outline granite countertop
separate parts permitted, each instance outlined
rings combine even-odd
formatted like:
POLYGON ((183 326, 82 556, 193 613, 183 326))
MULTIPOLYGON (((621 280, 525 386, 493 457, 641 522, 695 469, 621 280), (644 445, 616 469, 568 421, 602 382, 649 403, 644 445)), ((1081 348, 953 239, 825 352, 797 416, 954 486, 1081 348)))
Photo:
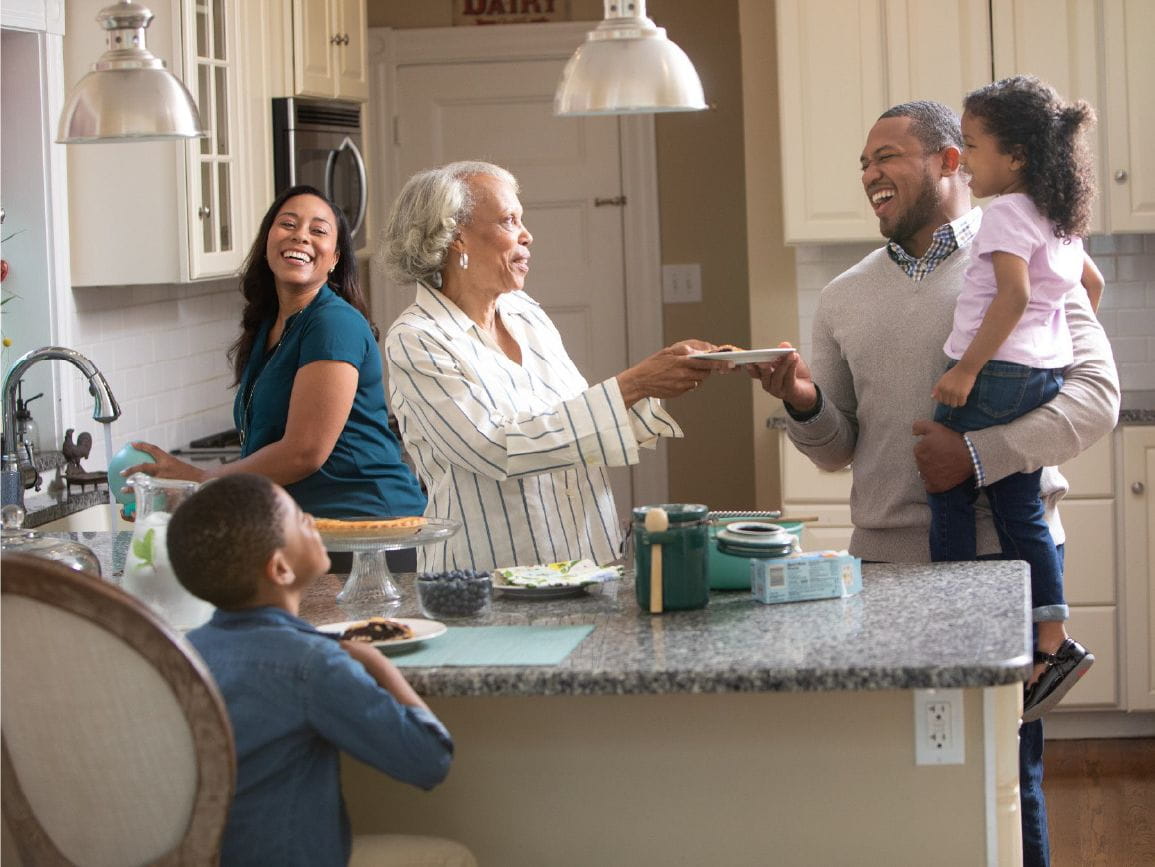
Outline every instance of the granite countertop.
MULTIPOLYGON (((591 624, 595 629, 560 666, 405 668, 405 675, 424 696, 515 695, 573 695, 901 689, 993 686, 1024 681, 1029 669, 1028 567, 1019 561, 927 565, 865 565, 862 592, 854 597, 772 605, 760 604, 744 591, 713 592, 708 608, 653 617, 637 608, 631 578, 611 582, 575 598, 548 601, 512 600, 498 593, 487 615, 449 622, 449 626, 591 624)), ((302 617, 316 623, 353 619, 334 602, 343 580, 330 574, 311 588, 302 605, 302 617)), ((110 580, 117 581, 131 533, 67 534, 95 550, 110 580)), ((393 616, 420 617, 413 573, 394 576, 404 598, 393 616)))

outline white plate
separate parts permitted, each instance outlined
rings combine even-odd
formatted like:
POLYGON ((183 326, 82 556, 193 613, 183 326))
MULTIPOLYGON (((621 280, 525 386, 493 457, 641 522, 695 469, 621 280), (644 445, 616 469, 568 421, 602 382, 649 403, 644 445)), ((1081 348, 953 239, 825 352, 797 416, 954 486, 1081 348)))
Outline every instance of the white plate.
POLYGON ((694 357, 711 360, 726 361, 732 361, 739 364, 746 364, 766 362, 793 352, 798 352, 797 348, 789 347, 772 348, 736 351, 723 351, 695 353, 694 357))
MULTIPOLYGON (((409 627, 413 632, 413 638, 371 642, 375 646, 382 649, 390 649, 410 645, 432 639, 444 634, 447 630, 447 626, 438 621, 416 618, 388 618, 409 627)), ((319 631, 332 634, 339 634, 360 620, 322 624, 316 627, 319 631)))
POLYGON ((531 599, 552 599, 572 597, 582 595, 590 585, 602 583, 598 581, 588 581, 577 584, 551 585, 534 587, 504 584, 493 582, 493 588, 512 598, 531 599))

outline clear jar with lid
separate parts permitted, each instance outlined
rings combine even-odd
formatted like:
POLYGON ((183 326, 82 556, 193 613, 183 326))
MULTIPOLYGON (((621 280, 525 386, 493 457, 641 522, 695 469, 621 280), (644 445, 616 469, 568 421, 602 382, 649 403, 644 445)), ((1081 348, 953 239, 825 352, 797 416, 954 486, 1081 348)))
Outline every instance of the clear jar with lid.
POLYGON ((709 600, 708 565, 709 538, 708 507, 701 504, 663 504, 659 506, 646 506, 633 508, 633 533, 635 541, 635 589, 638 605, 645 610, 650 610, 651 566, 652 547, 662 546, 662 610, 685 610, 705 607, 709 600), (658 508, 665 511, 669 527, 662 531, 648 531, 645 526, 647 513, 658 508))
POLYGON ((36 531, 21 529, 26 514, 23 508, 14 504, 4 505, 2 512, 3 527, 0 548, 5 553, 17 553, 26 554, 57 562, 74 570, 87 572, 97 577, 101 576, 100 560, 91 549, 78 542, 46 536, 36 531))

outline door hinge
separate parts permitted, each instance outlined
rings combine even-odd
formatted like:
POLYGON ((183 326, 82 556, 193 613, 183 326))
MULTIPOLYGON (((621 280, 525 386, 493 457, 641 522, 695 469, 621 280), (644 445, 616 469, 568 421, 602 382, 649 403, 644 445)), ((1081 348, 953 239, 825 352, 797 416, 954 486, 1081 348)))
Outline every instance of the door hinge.
POLYGON ((621 207, 627 205, 627 197, 624 195, 619 195, 611 198, 604 198, 596 197, 594 200, 595 207, 610 206, 616 206, 621 207))
POLYGON ((392 119, 392 126, 393 142, 395 146, 400 146, 400 138, 399 129, 400 127, 398 115, 394 115, 392 119))

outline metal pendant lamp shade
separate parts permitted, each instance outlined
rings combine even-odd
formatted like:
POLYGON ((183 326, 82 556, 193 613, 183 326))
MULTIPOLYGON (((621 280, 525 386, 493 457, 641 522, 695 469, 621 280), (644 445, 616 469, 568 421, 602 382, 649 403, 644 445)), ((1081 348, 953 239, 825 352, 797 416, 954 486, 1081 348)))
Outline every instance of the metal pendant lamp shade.
POLYGON ((129 0, 102 9, 96 19, 107 32, 108 49, 87 75, 78 82, 70 95, 60 120, 57 141, 66 144, 120 141, 146 141, 206 137, 194 100, 186 88, 146 46, 145 33, 154 16, 148 8, 129 0))
POLYGON ((657 27, 646 15, 644 0, 604 0, 605 18, 568 61, 555 94, 554 107, 556 116, 569 116, 694 111, 706 109, 701 82, 693 65, 683 50, 667 38, 664 28, 657 27))

